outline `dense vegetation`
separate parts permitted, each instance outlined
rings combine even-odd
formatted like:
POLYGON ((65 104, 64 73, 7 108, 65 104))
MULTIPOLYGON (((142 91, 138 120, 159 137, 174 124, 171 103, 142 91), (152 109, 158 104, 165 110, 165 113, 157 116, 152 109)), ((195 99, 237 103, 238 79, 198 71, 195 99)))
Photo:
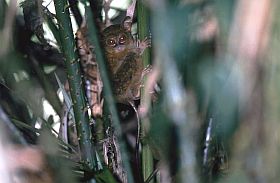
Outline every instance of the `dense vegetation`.
POLYGON ((93 1, 83 0, 56 0, 48 2, 33 0, 26 0, 21 2, 0 0, 0 168, 1 182, 104 182, 108 183, 121 182, 135 183, 176 182, 245 182, 278 182, 280 174, 280 157, 278 153, 280 147, 279 134, 280 87, 278 83, 280 76, 279 51, 280 22, 278 13, 280 9, 280 2, 269 0, 158 0, 150 1, 138 0, 134 9, 130 1, 114 0, 111 5, 100 0, 93 1), (142 58, 145 67, 152 65, 152 70, 144 76, 140 99, 134 102, 138 108, 137 115, 130 105, 119 104, 115 101, 106 63, 106 55, 102 46, 100 33, 106 23, 104 13, 109 9, 108 18, 114 24, 120 24, 127 15, 132 15, 132 32, 139 41, 151 36, 152 46, 143 53, 142 58), (78 52, 75 34, 77 29, 87 24, 87 40, 94 48, 94 52, 103 84, 103 116, 93 117, 88 100, 86 83, 78 52), (152 88, 156 92, 151 95, 152 88), (136 116, 139 116, 139 125, 136 116))

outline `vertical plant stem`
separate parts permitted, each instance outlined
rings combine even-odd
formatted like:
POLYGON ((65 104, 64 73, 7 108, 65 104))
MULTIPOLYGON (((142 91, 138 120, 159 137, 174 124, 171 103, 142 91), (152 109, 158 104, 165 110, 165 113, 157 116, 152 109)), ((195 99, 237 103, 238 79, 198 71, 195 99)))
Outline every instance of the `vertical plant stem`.
MULTIPOLYGON (((104 118, 96 118, 95 121, 96 122, 95 129, 95 139, 96 143, 95 146, 97 151, 99 155, 102 155, 103 153, 103 143, 101 143, 104 139, 105 137, 104 130, 105 132, 104 127, 104 118)), ((103 162, 103 158, 101 158, 102 163, 103 162)))
MULTIPOLYGON (((143 180, 146 181, 153 172, 154 165, 153 162, 153 158, 151 150, 148 144, 144 139, 145 139, 147 132, 147 128, 145 127, 149 125, 149 120, 147 117, 143 117, 145 118, 142 118, 140 123, 141 125, 140 130, 141 128, 141 133, 142 152, 141 156, 142 168, 142 172, 143 180)), ((149 13, 148 9, 144 6, 143 1, 144 0, 139 0, 137 3, 137 9, 138 25, 138 29, 139 39, 142 40, 146 38, 144 37, 149 37, 149 13)), ((144 68, 150 65, 150 50, 149 48, 144 51, 142 57, 144 68)), ((141 105, 144 100, 145 100, 145 96, 143 95, 144 91, 144 88, 142 88, 141 93, 141 105)), ((146 83, 146 75, 144 78, 144 83, 146 83)), ((153 180, 149 181, 153 183, 153 180)))
POLYGON ((66 0, 58 0, 54 1, 57 19, 59 27, 59 31, 61 43, 62 43, 61 47, 65 58, 65 62, 67 71, 67 75, 70 88, 70 92, 73 104, 74 114, 78 136, 79 143, 81 148, 82 158, 85 164, 85 168, 89 168, 89 170, 93 170, 96 165, 94 149, 92 135, 90 129, 89 120, 87 112, 87 108, 85 100, 85 93, 83 89, 82 82, 79 65, 77 61, 77 57, 74 51, 75 47, 75 44, 73 32, 71 24, 69 11, 67 7, 66 0))
POLYGON ((126 149, 127 149, 125 144, 122 140, 121 138, 122 132, 121 127, 116 108, 111 88, 109 79, 106 68, 105 61, 101 47, 98 37, 98 32, 93 19, 93 15, 89 6, 85 4, 85 13, 87 18, 87 22, 89 34, 89 40, 91 44, 95 46, 97 63, 100 69, 100 74, 103 82, 104 88, 104 94, 105 102, 109 109, 112 115, 112 119, 115 131, 115 134, 117 138, 120 145, 121 156, 123 163, 123 165, 126 171, 127 175, 127 182, 131 183, 135 182, 134 181, 132 174, 131 167, 129 163, 126 149))

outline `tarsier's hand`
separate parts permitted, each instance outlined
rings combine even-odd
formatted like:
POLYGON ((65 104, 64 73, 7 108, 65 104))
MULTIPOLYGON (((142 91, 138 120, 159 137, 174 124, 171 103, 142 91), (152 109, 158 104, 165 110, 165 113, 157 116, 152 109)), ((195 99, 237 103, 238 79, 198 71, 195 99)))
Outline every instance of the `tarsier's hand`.
POLYGON ((152 44, 150 36, 149 39, 147 36, 145 39, 141 41, 139 39, 137 42, 137 46, 139 50, 140 55, 142 55, 145 49, 149 47, 151 47, 152 44))
POLYGON ((141 76, 141 82, 143 82, 144 76, 145 76, 151 72, 152 72, 152 65, 147 65, 143 70, 141 76))

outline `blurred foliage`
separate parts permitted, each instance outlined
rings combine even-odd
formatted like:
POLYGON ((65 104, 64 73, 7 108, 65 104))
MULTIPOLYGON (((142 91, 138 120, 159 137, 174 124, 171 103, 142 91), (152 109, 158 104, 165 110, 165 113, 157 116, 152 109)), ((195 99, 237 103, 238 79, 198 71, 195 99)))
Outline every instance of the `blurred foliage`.
MULTIPOLYGON (((105 4, 101 1, 55 0, 56 14, 53 8, 53 1, 46 5, 44 1, 26 0, 21 2, 0 0, 0 135, 0 157, 11 152, 23 157, 25 150, 33 149, 44 161, 38 171, 29 170, 28 164, 23 166, 19 161, 11 161, 17 169, 13 170, 6 166, 6 171, 14 171, 11 176, 28 182, 121 182, 121 178, 113 169, 111 164, 107 165, 104 157, 112 157, 121 161, 119 170, 123 170, 128 183, 153 182, 243 182, 278 182, 280 169, 279 117, 280 101, 279 69, 280 27, 279 13, 280 5, 278 1, 260 0, 263 6, 259 7, 253 0, 213 0, 137 1, 137 7, 133 19, 133 32, 137 32, 141 40, 152 33, 152 47, 143 57, 144 65, 153 64, 152 72, 145 77, 145 84, 152 80, 157 82, 155 96, 151 97, 151 106, 141 118, 141 128, 140 139, 137 139, 137 128, 134 111, 127 105, 115 104, 106 68, 105 55, 99 42, 105 4), (83 25, 83 21, 87 22, 89 35, 88 40, 95 48, 95 52, 104 85, 104 114, 103 118, 93 119, 87 111, 88 105, 85 92, 84 77, 81 73, 74 35, 75 27, 83 25), (64 120, 75 125, 65 133, 71 137, 67 141, 61 136, 64 120), (106 155, 102 143, 111 138, 115 144, 106 155), (135 143, 140 140, 140 162, 135 155, 135 143), (64 104, 58 96, 62 91, 64 98, 72 97, 64 104), (65 87, 71 93, 68 97, 63 86, 68 81, 65 87), (50 103, 52 114, 46 106, 45 102, 50 103), (70 130, 77 131, 75 135, 71 134, 70 130), (53 35, 54 39, 47 35, 53 35)), ((126 10, 114 5, 121 1, 115 0, 109 9, 115 10, 116 14, 110 15, 113 23, 120 23, 125 16, 126 10)), ((143 88, 141 101, 136 101, 136 106, 141 107, 146 98, 143 88)), ((32 157, 26 161, 32 163, 32 157)), ((39 161, 33 160, 34 165, 39 161)))

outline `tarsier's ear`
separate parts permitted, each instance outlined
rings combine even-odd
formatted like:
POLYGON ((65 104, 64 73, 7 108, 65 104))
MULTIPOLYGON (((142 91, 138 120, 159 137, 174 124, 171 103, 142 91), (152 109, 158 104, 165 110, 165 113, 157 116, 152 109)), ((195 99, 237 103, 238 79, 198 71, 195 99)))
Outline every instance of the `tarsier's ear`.
POLYGON ((123 28, 126 30, 130 32, 131 30, 132 25, 132 21, 131 17, 127 16, 126 16, 122 24, 123 28))

